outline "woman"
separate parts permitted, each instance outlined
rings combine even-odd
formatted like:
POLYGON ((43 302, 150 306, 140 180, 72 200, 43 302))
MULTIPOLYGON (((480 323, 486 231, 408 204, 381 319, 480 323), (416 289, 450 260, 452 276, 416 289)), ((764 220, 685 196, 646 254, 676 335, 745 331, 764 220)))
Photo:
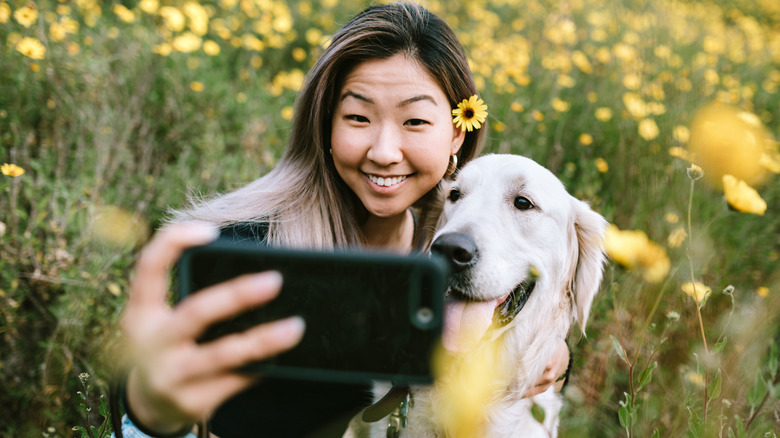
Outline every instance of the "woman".
MULTIPOLYGON (((318 432, 341 436, 350 417, 369 403, 366 387, 268 379, 260 383, 234 371, 238 366, 279 353, 294 346, 302 337, 304 323, 295 318, 270 323, 202 345, 195 343, 196 336, 210 324, 272 299, 280 288, 281 278, 273 272, 241 277, 211 288, 183 301, 174 311, 165 305, 168 269, 186 247, 205 243, 217 236, 215 225, 223 237, 254 240, 261 244, 322 249, 350 246, 375 247, 406 254, 427 244, 422 224, 432 212, 440 182, 477 154, 484 130, 467 131, 453 125, 452 108, 477 92, 463 49, 445 22, 415 3, 372 6, 355 17, 340 30, 309 73, 298 99, 289 144, 279 164, 267 175, 234 192, 195 205, 189 210, 176 213, 176 224, 160 232, 141 253, 122 324, 135 360, 126 382, 126 407, 136 426, 160 436, 180 436, 191 430, 195 421, 210 418, 211 429, 217 436, 306 436, 318 432)), ((546 389, 566 368, 568 352, 565 346, 539 384, 538 390, 546 389)), ((124 431, 136 430, 128 420, 124 431)))

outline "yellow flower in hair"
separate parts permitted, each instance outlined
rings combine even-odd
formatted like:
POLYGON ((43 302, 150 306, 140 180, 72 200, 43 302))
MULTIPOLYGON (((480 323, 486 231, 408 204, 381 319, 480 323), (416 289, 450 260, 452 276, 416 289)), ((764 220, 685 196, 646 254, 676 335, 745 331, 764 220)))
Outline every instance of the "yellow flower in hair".
POLYGON ((763 215, 767 208, 767 204, 761 197, 756 190, 751 187, 744 181, 738 179, 731 175, 725 174, 722 178, 723 189, 726 200, 731 207, 740 212, 752 213, 758 215, 763 215))
POLYGON ((488 114, 487 109, 487 105, 485 105, 483 100, 476 95, 472 95, 469 99, 465 99, 457 105, 457 108, 452 110, 453 119, 453 123, 463 131, 467 131, 471 132, 475 129, 479 129, 485 121, 488 114))

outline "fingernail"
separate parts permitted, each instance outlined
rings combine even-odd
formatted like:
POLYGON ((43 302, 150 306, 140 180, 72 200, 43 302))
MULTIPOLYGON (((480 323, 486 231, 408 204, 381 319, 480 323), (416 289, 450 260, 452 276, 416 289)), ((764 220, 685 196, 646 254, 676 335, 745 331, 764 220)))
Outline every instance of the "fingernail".
POLYGON ((254 278, 258 285, 259 286, 264 288, 276 286, 277 288, 281 286, 283 279, 281 273, 277 271, 266 271, 256 274, 254 278))
POLYGON ((303 318, 299 316, 294 316, 285 319, 278 322, 277 329, 280 335, 285 336, 297 337, 301 337, 305 329, 305 322, 303 318))

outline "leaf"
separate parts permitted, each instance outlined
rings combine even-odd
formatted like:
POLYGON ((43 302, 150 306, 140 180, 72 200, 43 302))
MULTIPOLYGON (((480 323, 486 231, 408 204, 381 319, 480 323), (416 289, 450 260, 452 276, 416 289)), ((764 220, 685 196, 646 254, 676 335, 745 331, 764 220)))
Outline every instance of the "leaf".
POLYGON ((651 438, 660 438, 660 433, 658 429, 656 428, 651 436, 651 438))
POLYGON ((613 335, 610 336, 614 347, 617 353, 621 360, 628 364, 629 363, 626 357, 625 351, 622 346, 619 340, 613 335))
POLYGON ((109 415, 107 402, 104 396, 102 395, 100 396, 99 409, 99 413, 106 419, 109 415))
POLYGON ((744 425, 742 420, 739 416, 735 416, 735 422, 737 429, 737 437, 740 438, 745 438, 746 434, 745 426, 744 425))
POLYGON ((531 410, 532 417, 539 423, 543 423, 545 418, 545 412, 543 408, 538 404, 537 403, 533 403, 531 410))
POLYGON ((731 427, 729 427, 728 432, 728 438, 736 438, 736 437, 731 427))
POLYGON ((751 407, 756 408, 760 404, 764 397, 766 393, 766 385, 761 376, 760 370, 756 375, 755 382, 748 390, 746 397, 748 403, 751 407))
POLYGON ((81 438, 84 438, 89 436, 89 435, 87 431, 84 427, 80 426, 74 426, 72 429, 81 433, 81 438))
POLYGON ((725 337, 720 340, 716 344, 713 349, 713 353, 718 353, 724 349, 727 343, 728 339, 729 338, 725 337))
POLYGON ((689 430, 692 436, 697 437, 701 436, 703 428, 702 420, 699 417, 695 410, 689 406, 687 408, 690 414, 688 422, 689 430))
POLYGON ((630 419, 630 415, 627 406, 621 406, 621 407, 618 412, 619 418, 620 423, 622 427, 627 429, 629 426, 630 419))
POLYGON ((640 377, 639 384, 636 391, 638 392, 642 388, 648 383, 649 383, 652 377, 652 372, 657 366, 657 362, 653 362, 650 366, 641 372, 640 377))
POLYGON ((719 367, 715 376, 709 385, 708 392, 709 396, 709 400, 711 401, 719 397, 721 390, 721 382, 722 380, 721 371, 719 367))

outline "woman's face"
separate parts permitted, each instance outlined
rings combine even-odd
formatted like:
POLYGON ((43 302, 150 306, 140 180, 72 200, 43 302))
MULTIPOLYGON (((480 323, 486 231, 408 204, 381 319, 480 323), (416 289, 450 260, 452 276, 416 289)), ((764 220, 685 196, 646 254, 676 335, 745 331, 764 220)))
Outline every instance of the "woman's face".
POLYGON ((440 181, 447 169, 450 155, 458 151, 466 134, 453 126, 450 104, 442 89, 421 65, 400 54, 387 59, 366 61, 360 64, 347 75, 340 91, 332 125, 331 147, 334 164, 340 176, 356 194, 371 215, 382 218, 387 218, 402 214, 440 181))

